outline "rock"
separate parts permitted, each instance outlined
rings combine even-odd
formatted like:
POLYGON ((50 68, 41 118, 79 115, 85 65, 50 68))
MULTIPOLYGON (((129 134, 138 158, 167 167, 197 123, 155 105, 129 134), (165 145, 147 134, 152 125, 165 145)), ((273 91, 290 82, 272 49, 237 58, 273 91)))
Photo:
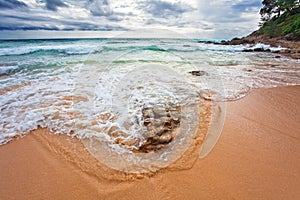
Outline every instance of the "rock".
POLYGON ((172 133, 168 133, 161 135, 159 138, 159 143, 167 143, 171 142, 171 141, 173 138, 171 134, 172 133))
POLYGON ((204 71, 199 70, 197 71, 193 71, 187 72, 195 76, 202 76, 206 75, 207 77, 208 73, 204 71))
POLYGON ((243 50, 241 51, 243 52, 253 52, 253 49, 245 49, 243 50))
POLYGON ((149 130, 145 132, 144 131, 143 136, 146 138, 152 138, 156 136, 156 131, 154 130, 149 130))
POLYGON ((200 41, 202 40, 198 41, 198 43, 209 44, 222 44, 220 42, 210 41, 200 41))
POLYGON ((284 36, 284 39, 290 41, 299 41, 300 39, 300 35, 299 34, 295 34, 297 33, 295 32, 288 34, 284 36))
POLYGON ((158 106, 154 106, 153 109, 154 117, 157 118, 164 116, 167 116, 167 113, 166 108, 165 108, 158 106))
POLYGON ((255 40, 251 39, 251 36, 250 38, 248 37, 245 37, 241 38, 233 38, 232 40, 228 41, 222 40, 220 44, 223 45, 233 45, 248 44, 252 44, 256 43, 255 40))
POLYGON ((151 108, 144 108, 143 110, 142 108, 142 113, 144 118, 153 118, 154 116, 153 112, 151 108))
POLYGON ((220 44, 223 45, 230 45, 228 41, 222 40, 220 44))
POLYGON ((281 53, 291 53, 291 50, 289 49, 284 49, 279 52, 281 53))
POLYGON ((154 127, 162 127, 163 125, 163 121, 159 119, 155 119, 154 121, 154 125, 153 123, 154 127))
POLYGON ((155 135, 160 136, 170 131, 172 131, 172 129, 167 127, 161 126, 159 128, 158 126, 155 130, 154 128, 155 134, 155 135))
POLYGON ((271 50, 269 49, 259 48, 255 48, 253 49, 244 49, 243 52, 271 52, 271 50))
POLYGON ((181 110, 180 106, 169 104, 171 105, 156 105, 151 108, 145 108, 142 110, 144 123, 143 123, 147 130, 143 133, 143 137, 146 138, 146 142, 139 147, 138 151, 141 152, 147 153, 152 151, 156 151, 163 148, 171 142, 174 138, 173 132, 180 124, 180 114, 181 110), (154 118, 149 118, 152 114, 154 118))
POLYGON ((145 126, 149 126, 152 122, 153 121, 149 118, 148 118, 144 120, 144 124, 145 126))
POLYGON ((220 42, 212 41, 206 41, 203 43, 208 44, 213 44, 217 45, 221 43, 220 42))
POLYGON ((152 151, 155 151, 163 148, 164 147, 166 146, 163 144, 153 145, 149 144, 149 145, 144 146, 139 149, 141 152, 148 153, 152 151))
POLYGON ((166 133, 160 136, 154 135, 156 136, 150 137, 149 137, 145 143, 139 148, 139 151, 142 152, 147 153, 152 151, 156 151, 163 148, 169 143, 173 140, 173 137, 171 133, 167 132, 166 133))
POLYGON ((236 45, 243 44, 243 41, 239 38, 234 38, 228 43, 231 45, 236 45))

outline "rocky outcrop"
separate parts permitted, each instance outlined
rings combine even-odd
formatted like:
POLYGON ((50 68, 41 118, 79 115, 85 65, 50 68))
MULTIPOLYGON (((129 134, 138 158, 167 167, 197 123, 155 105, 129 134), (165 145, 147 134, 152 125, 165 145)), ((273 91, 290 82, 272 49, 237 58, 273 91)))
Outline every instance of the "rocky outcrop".
MULTIPOLYGON (((282 55, 290 57, 296 59, 300 59, 300 38, 295 34, 289 34, 283 37, 279 37, 271 38, 262 36, 264 35, 259 35, 257 31, 255 32, 254 32, 248 36, 241 38, 235 38, 229 41, 221 41, 222 46, 223 45, 253 45, 258 43, 262 43, 268 45, 272 47, 276 47, 280 46, 286 48, 286 49, 276 52, 272 52, 274 53, 278 53, 282 55)), ((270 50, 257 48, 258 49, 254 49, 244 50, 250 52, 256 51, 254 52, 270 52, 270 50)))
POLYGON ((248 44, 255 44, 255 40, 254 40, 250 38, 245 37, 243 38, 233 38, 232 40, 228 41, 222 40, 221 43, 223 45, 233 45, 248 44))

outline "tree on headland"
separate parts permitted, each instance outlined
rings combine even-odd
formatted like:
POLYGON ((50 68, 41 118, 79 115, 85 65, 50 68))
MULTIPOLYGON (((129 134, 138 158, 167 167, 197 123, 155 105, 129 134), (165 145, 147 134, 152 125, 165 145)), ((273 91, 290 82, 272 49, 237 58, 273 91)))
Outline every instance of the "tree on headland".
POLYGON ((273 17, 278 18, 284 13, 287 12, 292 13, 292 10, 296 8, 300 7, 300 0, 263 0, 262 2, 263 6, 260 10, 262 24, 261 25, 268 21, 272 19, 273 17))
POLYGON ((260 10, 261 20, 263 23, 270 20, 271 16, 272 15, 274 6, 275 0, 263 0, 262 2, 263 6, 260 10))
POLYGON ((259 29, 253 32, 249 35, 245 37, 241 38, 234 38, 230 41, 224 41, 220 43, 225 44, 234 45, 241 44, 246 44, 263 43, 270 44, 276 46, 280 45, 289 48, 296 49, 297 55, 292 56, 298 59, 300 58, 300 53, 298 56, 300 41, 300 0, 262 0, 263 7, 260 9, 261 19, 260 25, 259 29), (293 41, 290 43, 286 41, 293 41), (295 46, 295 42, 297 42, 295 46))
POLYGON ((300 0, 263 0, 262 2, 263 6, 260 10, 261 17, 260 28, 256 33, 259 35, 263 35, 268 38, 279 37, 284 37, 287 39, 295 41, 296 40, 300 40, 300 0))

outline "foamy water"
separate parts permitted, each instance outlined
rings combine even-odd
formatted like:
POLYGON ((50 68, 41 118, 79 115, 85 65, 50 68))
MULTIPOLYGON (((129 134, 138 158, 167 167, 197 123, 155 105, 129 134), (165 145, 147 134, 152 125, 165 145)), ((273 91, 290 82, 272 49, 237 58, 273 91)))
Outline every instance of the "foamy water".
MULTIPOLYGON (((81 139, 92 147, 106 144, 100 148, 115 155, 107 164, 114 168, 119 155, 126 160, 130 160, 134 163, 142 163, 145 170, 155 160, 163 160, 160 164, 150 166, 156 168, 162 167, 175 160, 187 149, 196 133, 201 109, 200 103, 203 98, 220 102, 242 98, 253 88, 262 88, 300 84, 300 65, 299 60, 293 60, 285 57, 277 58, 271 53, 246 53, 241 51, 248 48, 254 48, 247 46, 225 46, 200 43, 196 40, 170 39, 94 39, 92 40, 61 40, 1 41, 0 46, 0 104, 1 108, 0 127, 0 144, 4 144, 17 138, 39 127, 46 127, 57 133, 72 135, 81 139), (175 107, 180 107, 183 117, 180 124, 180 132, 187 135, 180 135, 163 151, 154 152, 152 156, 136 156, 132 151, 139 148, 146 139, 143 135, 145 131, 143 115, 143 108, 158 105, 165 107, 171 105, 175 107), (135 144, 129 145, 121 145, 115 142, 117 137, 124 142, 139 141, 135 144), (201 76, 193 76, 190 71, 199 71, 201 76), (107 134, 113 130, 119 134, 114 136, 107 134), (174 148, 178 155, 172 155, 174 148), (183 148, 176 149, 179 143, 183 148)), ((128 165, 122 165, 125 171, 131 172, 128 165)), ((259 43, 258 47, 270 48, 259 43)), ((99 155, 99 159, 104 159, 105 155, 99 155)), ((136 164, 131 165, 136 168, 136 164)))

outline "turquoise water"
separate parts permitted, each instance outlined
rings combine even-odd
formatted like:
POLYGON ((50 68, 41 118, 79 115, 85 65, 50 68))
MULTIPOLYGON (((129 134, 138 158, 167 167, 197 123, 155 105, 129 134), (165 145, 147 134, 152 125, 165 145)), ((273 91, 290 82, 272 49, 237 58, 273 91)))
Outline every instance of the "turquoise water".
MULTIPOLYGON (((219 102, 237 100, 248 94, 251 89, 300 84, 300 65, 299 60, 294 60, 284 57, 277 58, 271 53, 246 53, 242 50, 252 47, 246 46, 226 46, 202 43, 195 39, 84 39, 38 40, 0 41, 0 106, 1 110, 0 125, 0 144, 4 144, 19 137, 38 127, 46 127, 58 133, 71 134, 79 138, 99 137, 99 140, 108 141, 112 139, 101 132, 114 126, 126 131, 130 138, 144 139, 139 135, 141 128, 134 120, 140 116, 142 107, 146 105, 160 104, 165 105, 169 103, 176 105, 193 107, 202 96, 219 102), (190 71, 200 71, 202 76, 193 76, 190 71), (106 119, 99 119, 104 116, 111 116, 106 119), (125 120, 130 120, 130 126, 125 120)), ((187 110, 185 114, 188 120, 196 114, 187 110)), ((112 146, 120 152, 125 151, 117 147, 112 146)))

